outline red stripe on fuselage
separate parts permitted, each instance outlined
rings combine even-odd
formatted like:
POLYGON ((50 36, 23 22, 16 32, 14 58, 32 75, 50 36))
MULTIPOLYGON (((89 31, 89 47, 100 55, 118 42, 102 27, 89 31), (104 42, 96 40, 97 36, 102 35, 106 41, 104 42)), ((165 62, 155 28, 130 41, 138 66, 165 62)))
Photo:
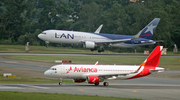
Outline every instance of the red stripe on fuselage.
POLYGON ((153 35, 151 34, 145 34, 143 35, 138 36, 140 37, 151 36, 153 35))

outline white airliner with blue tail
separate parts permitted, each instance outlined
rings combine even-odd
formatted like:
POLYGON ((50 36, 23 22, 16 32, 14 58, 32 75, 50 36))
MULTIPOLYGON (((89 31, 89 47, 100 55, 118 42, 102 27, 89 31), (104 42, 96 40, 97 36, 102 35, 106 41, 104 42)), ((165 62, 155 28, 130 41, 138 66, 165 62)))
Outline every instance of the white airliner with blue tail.
POLYGON ((47 43, 58 43, 77 44, 84 44, 82 45, 86 48, 90 48, 92 51, 98 49, 98 52, 102 52, 104 51, 103 47, 105 46, 118 47, 128 47, 141 46, 154 44, 157 42, 151 39, 156 28, 160 20, 160 18, 155 18, 145 27, 135 35, 133 36, 125 35, 121 35, 109 34, 99 33, 102 27, 102 24, 94 33, 86 32, 73 31, 59 30, 46 30, 39 34, 38 37, 42 40, 43 40, 47 43))

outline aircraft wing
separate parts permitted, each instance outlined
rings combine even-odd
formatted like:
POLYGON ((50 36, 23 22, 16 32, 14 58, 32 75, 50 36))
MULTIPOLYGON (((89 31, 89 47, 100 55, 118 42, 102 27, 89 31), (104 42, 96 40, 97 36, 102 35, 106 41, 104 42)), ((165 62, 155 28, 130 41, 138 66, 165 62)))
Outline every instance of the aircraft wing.
POLYGON ((99 74, 95 73, 89 74, 84 74, 83 76, 87 77, 88 76, 99 76, 101 78, 106 79, 116 77, 117 78, 119 76, 125 76, 130 74, 134 74, 138 72, 133 72, 131 73, 120 73, 106 74, 99 74))
POLYGON ((97 42, 95 42, 96 44, 107 43, 118 43, 127 41, 132 40, 130 37, 129 39, 125 39, 115 40, 109 40, 97 42))
MULTIPOLYGON (((144 67, 140 66, 136 71, 128 73, 116 73, 110 74, 102 73, 98 74, 96 73, 86 74, 82 75, 87 77, 88 76, 99 76, 101 78, 106 79, 113 78, 117 78, 119 76, 126 76, 127 75, 139 73, 140 69, 144 67)), ((155 70, 151 70, 150 72, 157 72, 155 70)), ((162 69, 156 69, 159 71, 164 70, 162 69)))
POLYGON ((102 43, 118 43, 127 41, 132 40, 139 38, 140 35, 142 31, 140 31, 140 32, 136 34, 133 38, 122 39, 116 40, 110 40, 98 42, 94 42, 97 44, 102 43))

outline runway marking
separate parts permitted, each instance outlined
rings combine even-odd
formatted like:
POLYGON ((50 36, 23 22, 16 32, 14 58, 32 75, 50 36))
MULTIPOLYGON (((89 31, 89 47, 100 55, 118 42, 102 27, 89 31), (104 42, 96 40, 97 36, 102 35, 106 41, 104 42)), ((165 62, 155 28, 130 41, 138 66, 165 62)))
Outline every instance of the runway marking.
POLYGON ((79 89, 81 91, 85 91, 83 89, 79 89))
POLYGON ((133 92, 137 92, 137 90, 133 90, 133 92))
POLYGON ((5 63, 18 63, 15 61, 0 61, 0 62, 5 63))
POLYGON ((33 88, 46 89, 50 89, 47 87, 36 86, 25 84, 18 84, 21 86, 29 87, 33 88))
POLYGON ((28 88, 32 90, 36 90, 38 89, 32 88, 28 88))
POLYGON ((168 78, 168 76, 165 76, 165 78, 168 78))
POLYGON ((1 87, 0 85, 0 89, 23 89, 25 88, 17 87, 11 87, 5 86, 1 87))

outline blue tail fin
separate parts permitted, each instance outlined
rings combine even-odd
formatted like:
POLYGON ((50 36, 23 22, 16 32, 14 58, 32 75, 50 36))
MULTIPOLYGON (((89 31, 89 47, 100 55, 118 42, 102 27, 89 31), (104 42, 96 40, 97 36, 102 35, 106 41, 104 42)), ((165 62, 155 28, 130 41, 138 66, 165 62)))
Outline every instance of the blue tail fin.
POLYGON ((151 39, 156 28, 160 20, 160 18, 154 18, 148 25, 141 30, 141 33, 139 37, 147 39, 151 39))

